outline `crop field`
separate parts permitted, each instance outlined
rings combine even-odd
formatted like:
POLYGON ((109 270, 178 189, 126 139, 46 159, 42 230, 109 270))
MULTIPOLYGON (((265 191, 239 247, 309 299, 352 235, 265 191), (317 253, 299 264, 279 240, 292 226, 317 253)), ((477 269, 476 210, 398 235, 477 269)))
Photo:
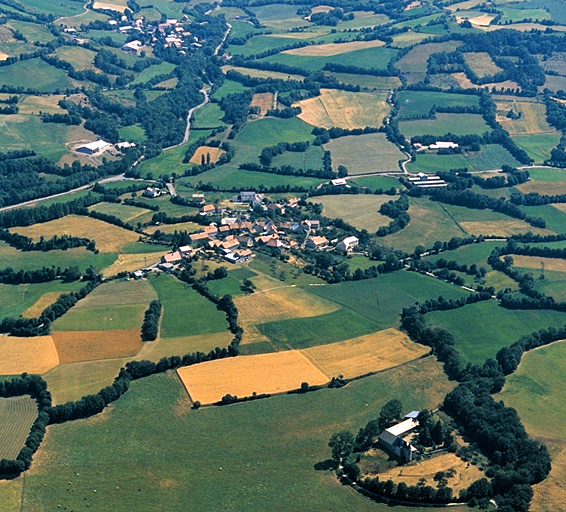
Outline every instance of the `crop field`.
POLYGON ((142 343, 139 328, 129 330, 80 331, 55 332, 52 337, 56 347, 60 363, 72 363, 135 356, 142 347, 142 343))
POLYGON ((504 400, 505 404, 516 409, 529 434, 545 443, 548 447, 552 457, 552 467, 550 475, 544 482, 534 486, 534 495, 531 508, 534 512, 551 512, 563 510, 566 497, 566 441, 562 427, 566 414, 566 410, 562 398, 562 391, 565 385, 566 355, 566 345, 563 341, 526 353, 517 371, 508 377, 502 392, 496 398, 504 400))
POLYGON ((430 486, 434 480, 434 475, 440 471, 448 471, 452 469, 457 473, 453 477, 448 479, 448 486, 453 489, 455 495, 458 495, 460 491, 467 489, 473 482, 485 476, 483 472, 476 466, 464 461, 452 453, 444 453, 425 460, 404 465, 392 468, 379 474, 379 478, 383 481, 391 479, 398 484, 402 482, 409 486, 418 485, 420 478, 425 478, 430 486))
POLYGON ((436 325, 446 329, 454 335, 456 342, 455 346, 462 356, 464 363, 468 362, 481 365, 489 357, 493 358, 499 349, 510 345, 521 337, 534 331, 552 326, 563 326, 566 322, 566 313, 547 310, 508 310, 498 306, 495 301, 487 301, 450 311, 428 313, 425 317, 429 326, 436 325), (475 327, 482 326, 481 330, 475 327), (505 330, 501 328, 504 324, 505 330))
POLYGON ((396 329, 391 328, 368 335, 341 342, 309 348, 301 351, 304 355, 318 367, 329 379, 341 375, 347 379, 375 372, 379 372, 417 359, 428 353, 430 349, 422 345, 418 345, 413 342, 403 333, 396 329))
MULTIPOLYGON (((519 89, 520 87, 515 81, 507 80, 502 82, 483 84, 480 86, 484 89, 490 90, 494 89, 498 91, 508 89, 519 89)), ((471 81, 463 71, 458 73, 452 73, 450 76, 457 82, 460 87, 464 89, 473 88, 479 87, 471 81)))
POLYGON ((448 133, 452 133, 456 135, 481 134, 491 129, 488 126, 481 115, 477 114, 451 114, 437 113, 435 119, 421 119, 399 122, 399 130, 408 138, 419 135, 426 134, 436 136, 442 136, 448 133))
POLYGON ((276 102, 274 93, 267 92, 269 93, 255 93, 250 104, 250 107, 257 107, 259 110, 259 114, 263 116, 266 115, 267 111, 276 107, 276 102))
POLYGON ((201 296, 188 285, 168 275, 159 275, 149 281, 156 291, 163 307, 160 335, 162 337, 178 337, 220 332, 228 328, 224 313, 216 309, 214 304, 201 296))
POLYGON ((542 103, 538 103, 526 101, 496 101, 498 113, 498 121, 502 126, 506 130, 512 135, 523 134, 528 134, 557 133, 546 121, 546 106, 542 103), (521 116, 519 119, 511 119, 507 117, 507 113, 511 111, 521 116))
POLYGON ((198 401, 204 404, 209 404, 219 401, 227 394, 240 397, 250 396, 254 393, 261 394, 265 393, 274 394, 300 388, 302 382, 307 382, 311 385, 323 385, 330 379, 315 366, 299 351, 292 350, 268 354, 251 355, 206 362, 202 364, 179 368, 177 372, 193 402, 198 401))
POLYGON ((30 429, 38 414, 36 402, 29 395, 7 398, 0 398, 0 459, 15 459, 23 446, 29 433, 30 429))
POLYGON ((89 208, 90 211, 94 211, 108 215, 111 215, 117 217, 123 221, 128 223, 135 224, 136 220, 143 215, 154 213, 150 210, 124 204, 102 202, 104 203, 99 203, 89 208))
POLYGON ((537 163, 543 163, 545 160, 550 158, 552 149, 556 147, 560 140, 560 133, 547 133, 545 134, 523 135, 516 135, 512 137, 513 140, 518 147, 525 150, 530 157, 537 163))
POLYGON ((336 171, 339 165, 343 165, 347 167, 349 176, 373 172, 388 171, 399 171, 399 160, 407 160, 407 156, 402 153, 396 145, 387 140, 384 134, 379 133, 354 136, 348 136, 335 139, 324 145, 325 149, 331 152, 333 167, 336 171))
POLYGON ((32 374, 41 374, 46 372, 60 363, 55 345, 51 336, 41 336, 26 338, 0 335, 0 375, 18 375, 25 372, 32 374))
POLYGON ((5 85, 17 87, 29 88, 28 77, 34 77, 34 88, 42 92, 52 92, 56 89, 65 89, 73 87, 65 71, 61 69, 51 66, 39 58, 35 58, 17 62, 8 66, 3 67, 0 79, 0 83, 5 85))
POLYGON ((93 63, 95 56, 96 58, 97 53, 91 50, 77 46, 62 46, 56 50, 55 55, 56 57, 72 64, 76 70, 95 69, 93 63))
POLYGON ((208 146, 200 146, 195 152, 189 162, 198 165, 202 165, 202 159, 204 156, 205 162, 208 160, 208 156, 210 156, 210 163, 216 163, 221 155, 225 153, 222 149, 214 147, 208 146))
POLYGON ((262 78, 269 78, 285 80, 294 80, 301 81, 305 78, 300 75, 291 74, 280 72, 241 67, 227 65, 229 66, 223 66, 222 69, 225 73, 230 70, 233 70, 239 73, 253 77, 262 78))
POLYGON ((399 77, 377 77, 370 75, 365 75, 331 72, 325 71, 324 74, 335 78, 340 82, 350 85, 359 86, 364 89, 380 91, 389 91, 398 88, 401 84, 399 77))
MULTIPOLYGON (((326 389, 303 395, 286 395, 229 407, 209 407, 190 412, 182 383, 172 374, 158 375, 133 382, 130 391, 103 414, 87 420, 52 426, 26 478, 25 492, 20 491, 25 510, 57 508, 59 503, 71 510, 90 504, 92 509, 129 512, 132 506, 131 495, 148 510, 167 509, 189 506, 199 510, 224 510, 236 502, 244 503, 250 512, 267 510, 293 512, 308 510, 346 510, 360 512, 386 512, 389 507, 368 500, 337 484, 332 472, 314 470, 313 465, 329 458, 328 438, 339 429, 357 430, 379 414, 379 410, 392 396, 402 397, 405 409, 435 408, 454 386, 443 374, 441 366, 430 357, 350 384, 338 390, 326 389), (130 461, 128 473, 118 461, 130 461), (66 492, 68 481, 72 481, 74 493, 66 492), (186 471, 191 467, 200 467, 199 471, 186 471)), ((441 512, 437 508, 399 507, 398 512, 441 512)), ((17 480, 0 487, 0 499, 16 484, 17 480)), ((463 512, 466 508, 454 507, 454 512, 463 512)))
POLYGON ((399 48, 404 48, 418 44, 424 40, 432 37, 430 33, 412 32, 405 32, 393 36, 393 41, 391 44, 392 47, 399 48))
POLYGON ((410 222, 405 228, 398 232, 380 239, 384 245, 394 247, 411 253, 417 245, 422 245, 429 248, 436 240, 448 240, 453 237, 462 237, 465 233, 447 213, 441 204, 422 198, 410 198, 408 212, 411 218, 410 222))
POLYGON ((464 53, 463 55, 467 65, 471 68, 478 77, 482 78, 486 76, 495 75, 503 70, 494 63, 490 55, 485 52, 473 52, 471 53, 464 53))
POLYGON ((391 220, 390 218, 382 215, 379 212, 381 205, 396 198, 386 195, 377 196, 368 194, 369 195, 341 195, 319 196, 311 198, 311 202, 323 204, 323 216, 331 218, 340 218, 360 229, 365 229, 370 233, 375 233, 380 226, 387 225, 391 220))
POLYGON ((362 128, 368 126, 380 127, 389 110, 384 93, 368 93, 364 92, 354 93, 339 90, 321 89, 320 96, 300 101, 295 105, 301 107, 302 113, 297 116, 308 124, 329 129, 335 126, 345 128, 362 128))
POLYGON ((39 317, 44 310, 49 306, 55 302, 64 292, 62 291, 45 292, 34 304, 23 312, 22 315, 25 318, 35 318, 39 317))
POLYGON ((433 54, 443 52, 449 53, 454 51, 461 43, 457 41, 449 41, 441 43, 428 43, 423 45, 419 45, 412 49, 398 61, 395 65, 405 76, 409 85, 419 82, 425 78, 426 74, 428 58, 433 54))
POLYGON ((416 116, 427 115, 434 106, 439 107, 468 106, 477 106, 479 103, 479 96, 466 94, 443 93, 426 91, 401 91, 398 95, 399 112, 398 116, 399 120, 416 116))
POLYGON ((384 42, 376 39, 371 41, 355 41, 343 43, 330 43, 319 45, 312 45, 284 51, 283 53, 285 54, 301 56, 333 56, 348 53, 359 50, 384 46, 384 42))
POLYGON ((26 227, 18 227, 12 230, 36 240, 42 236, 47 239, 56 235, 59 236, 66 234, 71 236, 88 238, 96 242, 96 248, 103 253, 114 253, 118 252, 125 246, 138 240, 139 235, 133 232, 99 220, 84 216, 69 215, 63 218, 47 222, 26 227))
POLYGON ((75 308, 81 308, 97 306, 122 305, 135 304, 145 304, 157 298, 155 291, 146 280, 115 280, 100 285, 82 300, 78 302, 75 308))
POLYGON ((194 127, 202 128, 219 126, 224 124, 222 120, 224 113, 217 103, 207 103, 205 106, 195 111, 193 116, 191 125, 194 127))
MULTIPOLYGON (((529 169, 531 179, 527 182, 516 187, 523 193, 537 193, 547 195, 561 194, 566 193, 566 185, 564 182, 566 179, 566 173, 563 169, 541 168, 529 169)), ((554 207, 558 207, 561 205, 554 205, 554 207)))

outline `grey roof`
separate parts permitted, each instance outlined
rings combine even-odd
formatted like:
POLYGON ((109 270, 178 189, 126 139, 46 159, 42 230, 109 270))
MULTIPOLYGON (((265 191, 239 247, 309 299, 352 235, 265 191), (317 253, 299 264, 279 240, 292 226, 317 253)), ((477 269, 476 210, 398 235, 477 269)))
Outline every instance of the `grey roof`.
POLYGON ((420 412, 421 411, 413 411, 404 416, 407 419, 416 419, 418 416, 420 412))
POLYGON ((388 445, 393 446, 398 437, 386 431, 383 431, 378 437, 378 441, 380 441, 388 445))

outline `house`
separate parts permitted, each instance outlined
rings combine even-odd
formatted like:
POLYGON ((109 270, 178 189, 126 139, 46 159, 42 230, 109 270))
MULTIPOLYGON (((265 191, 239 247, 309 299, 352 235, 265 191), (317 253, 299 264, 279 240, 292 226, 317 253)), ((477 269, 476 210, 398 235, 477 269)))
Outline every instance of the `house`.
POLYGON ((216 236, 218 232, 218 228, 214 225, 208 225, 210 226, 205 226, 202 231, 208 235, 210 237, 212 237, 216 236))
POLYGON ((77 152, 86 154, 91 155, 102 152, 109 148, 112 144, 107 142, 103 140, 99 140, 90 143, 81 145, 76 148, 77 152))
POLYGON ((230 251, 232 251, 238 248, 240 244, 238 240, 235 238, 233 238, 228 240, 228 239, 223 242, 222 241, 221 247, 230 251))
POLYGON ((359 240, 358 238, 354 236, 344 238, 341 242, 339 242, 336 248, 337 252, 347 253, 351 251, 359 244, 359 240))
POLYGON ((411 417, 383 431, 378 437, 378 445, 385 450, 395 455, 405 462, 409 462, 413 459, 417 449, 408 441, 404 439, 417 427, 418 423, 416 419, 411 417))
POLYGON ((239 202, 248 203, 252 205, 259 204, 263 202, 264 198, 264 194, 259 194, 254 191, 241 191, 239 195, 234 197, 232 200, 235 202, 239 202))
POLYGON ((159 188, 155 187, 148 187, 143 193, 143 195, 147 197, 154 198, 158 197, 161 195, 161 191, 159 188))
POLYGON ((345 186, 347 185, 347 181, 345 179, 341 178, 337 179, 335 179, 331 180, 331 184, 334 186, 345 186))
POLYGON ((119 27, 119 31, 123 33, 126 33, 131 31, 134 30, 134 27, 130 25, 126 25, 126 26, 119 27))
POLYGON ((327 247, 328 243, 328 241, 326 237, 322 236, 315 236, 310 238, 309 238, 307 242, 306 243, 306 247, 310 249, 319 250, 321 250, 327 247))
POLYGON ((226 225, 221 225, 219 229, 218 227, 218 231, 221 233, 219 234, 227 234, 231 232, 232 230, 230 226, 226 225))
POLYGON ((205 232, 197 232, 199 233, 194 233, 188 236, 191 242, 195 242, 207 240, 209 239, 209 235, 205 232))
POLYGON ((143 45, 141 41, 137 40, 134 40, 123 45, 121 49, 126 53, 136 55, 138 54, 140 50, 143 45))
POLYGON ((279 225, 279 229, 285 231, 290 231, 292 228, 292 223, 290 222, 281 222, 279 225))
POLYGON ((268 211, 273 211, 274 213, 282 215, 285 214, 285 206, 275 203, 270 203, 267 207, 268 211))
POLYGON ((281 253, 289 249, 289 246, 285 244, 285 243, 278 239, 272 238, 272 239, 268 241, 265 245, 271 249, 275 250, 281 253))
POLYGON ((232 263, 243 263, 248 261, 255 256, 250 249, 241 249, 228 253, 223 258, 232 263))
POLYGON ((120 142, 115 144, 115 148, 121 150, 128 149, 136 146, 136 144, 131 142, 120 142))
POLYGON ((190 254, 193 250, 191 246, 187 245, 185 246, 183 246, 179 247, 178 251, 184 256, 186 256, 190 254))
POLYGON ((205 198, 204 194, 192 194, 192 201, 196 203, 203 203, 205 202, 205 198))
POLYGON ((320 221, 318 220, 305 220, 304 223, 305 224, 311 229, 318 229, 320 226, 320 221))
POLYGON ((167 263, 176 264, 180 262, 182 260, 183 256, 181 252, 179 251, 174 251, 174 252, 166 254, 162 256, 161 261, 163 263, 167 263))
POLYGON ((136 280, 138 280, 144 277, 144 272, 140 270, 139 270, 132 272, 132 277, 136 280))
POLYGON ((252 247, 253 245, 254 240, 251 236, 243 235, 240 235, 235 237, 238 241, 241 247, 252 247))
POLYGON ((299 199, 297 198, 291 198, 287 200, 287 207, 290 208, 295 208, 297 207, 299 203, 299 199))
POLYGON ((159 269, 165 272, 172 272, 174 268, 174 265, 170 263, 159 263, 157 266, 159 269))
POLYGON ((199 214, 205 216, 215 215, 217 211, 215 205, 211 204, 207 204, 202 206, 199 211, 199 214))

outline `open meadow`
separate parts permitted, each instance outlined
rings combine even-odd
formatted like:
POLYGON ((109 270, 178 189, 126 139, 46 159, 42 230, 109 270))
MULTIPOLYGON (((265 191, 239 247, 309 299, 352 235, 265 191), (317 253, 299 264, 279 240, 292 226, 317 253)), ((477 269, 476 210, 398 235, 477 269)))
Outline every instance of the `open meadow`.
POLYGON ((7 398, 0 398, 0 459, 15 459, 23 446, 27 438, 31 427, 37 416, 38 412, 36 402, 29 395, 7 398))
POLYGON ((437 113, 434 119, 419 119, 399 122, 399 130, 408 138, 424 134, 436 136, 442 136, 449 133, 457 135, 469 135, 473 134, 480 135, 485 132, 489 131, 489 127, 481 115, 461 113, 456 114, 448 113, 437 113))
POLYGON ((443 93, 426 91, 400 91, 398 95, 399 112, 398 119, 410 119, 410 117, 428 115, 432 107, 479 106, 479 97, 475 95, 443 93))

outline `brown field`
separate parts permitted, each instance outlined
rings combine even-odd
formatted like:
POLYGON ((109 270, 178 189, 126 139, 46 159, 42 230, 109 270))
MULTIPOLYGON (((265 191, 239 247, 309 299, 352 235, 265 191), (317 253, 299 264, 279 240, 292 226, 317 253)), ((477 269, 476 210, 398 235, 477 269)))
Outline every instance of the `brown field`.
POLYGON ((55 332, 52 337, 56 347, 60 363, 72 363, 135 356, 142 347, 142 343, 139 329, 131 329, 129 330, 85 331, 67 331, 55 332))
POLYGON ((552 457, 552 468, 549 476, 542 483, 533 486, 534 495, 533 496, 530 509, 533 512, 566 512, 566 444, 563 439, 558 439, 539 437, 538 439, 546 445, 552 457))
POLYGON ((494 75, 502 71, 502 69, 494 63, 490 55, 485 52, 473 52, 469 53, 464 53, 464 58, 468 66, 475 72, 478 77, 482 78, 489 75, 494 75))
MULTIPOLYGON (((505 89, 520 89, 520 86, 516 82, 509 80, 501 82, 495 83, 491 83, 482 85, 481 88, 487 88, 491 90, 494 86, 496 90, 505 89)), ((452 73, 451 76, 457 81, 460 86, 465 89, 472 88, 478 88, 479 86, 471 82, 463 72, 461 73, 452 73)))
POLYGON ((93 7, 95 9, 106 9, 121 12, 123 13, 126 10, 127 6, 125 5, 121 5, 113 3, 105 2, 100 2, 96 1, 98 2, 94 2, 93 7))
POLYGON ((21 314, 25 318, 37 318, 46 308, 52 304, 65 292, 61 291, 54 292, 48 292, 43 295, 30 307, 21 314))
POLYGON ((526 268, 539 270, 541 267, 541 262, 544 262, 544 266, 545 270, 551 271, 566 272, 566 260, 551 258, 547 258, 531 256, 516 255, 512 255, 513 261, 513 266, 519 268, 526 268))
POLYGON ((431 349, 413 342, 405 334, 393 327, 382 331, 341 342, 304 349, 300 351, 330 378, 341 375, 347 378, 351 378, 388 369, 419 358, 428 353, 431 349))
POLYGON ((547 229, 534 228, 519 220, 502 220, 500 221, 471 221, 459 222, 459 224, 468 234, 483 235, 508 236, 529 231, 540 234, 548 234, 553 232, 547 229))
POLYGON ((159 262, 162 256, 168 252, 166 251, 159 251, 161 252, 156 252, 140 254, 120 254, 113 264, 103 270, 103 276, 108 277, 121 272, 131 272, 139 269, 147 265, 152 265, 159 262))
POLYGON ((428 485, 435 485, 434 476, 437 472, 452 469, 456 470, 456 475, 448 480, 448 486, 452 488, 456 497, 461 490, 465 489, 475 481, 485 476, 484 473, 478 467, 465 462, 452 453, 445 453, 429 459, 407 465, 395 467, 379 474, 380 480, 384 481, 390 479, 397 483, 403 482, 410 486, 417 484, 422 477, 426 478, 428 485))
POLYGON ((191 164, 201 165, 203 156, 207 159, 207 154, 210 154, 210 163, 216 163, 220 157, 225 151, 219 148, 207 146, 200 146, 196 151, 190 161, 191 164))
MULTIPOLYGON (((253 77, 264 78, 269 78, 285 80, 292 80, 303 81, 305 77, 304 76, 272 71, 241 67, 227 65, 222 67, 223 72, 225 73, 230 70, 233 70, 239 73, 253 77)), ((277 37, 280 37, 285 34, 277 34, 277 37)))
POLYGON ((0 336, 0 375, 14 375, 26 372, 32 374, 43 374, 59 364, 59 359, 55 345, 51 336, 41 336, 28 338, 24 338, 8 336, 0 336))
POLYGON ((96 241, 96 248, 103 253, 112 253, 119 252, 125 246, 137 241, 139 236, 138 234, 132 231, 126 230, 99 220, 84 216, 69 215, 65 217, 45 223, 37 224, 31 226, 14 228, 14 231, 37 240, 42 236, 46 238, 50 238, 56 235, 60 236, 64 234, 80 237, 88 238, 96 241))
POLYGON ((277 103, 276 96, 272 93, 255 93, 250 104, 251 107, 259 107, 260 113, 262 116, 266 115, 267 111, 276 107, 277 103))
POLYGON ((255 392, 259 394, 266 393, 280 393, 299 388, 302 382, 307 382, 311 385, 322 385, 330 380, 297 350, 277 352, 278 353, 243 356, 212 361, 178 369, 178 373, 193 402, 198 400, 203 404, 210 404, 220 400, 227 394, 240 397, 250 396, 255 392))
POLYGON ((352 129, 370 126, 377 127, 381 126, 383 119, 389 112, 389 107, 386 101, 386 93, 373 93, 361 92, 355 93, 330 89, 320 89, 320 96, 301 101, 295 104, 301 107, 302 113, 297 116, 308 124, 326 128, 339 127, 352 129))
POLYGON ((376 40, 370 41, 355 41, 343 43, 329 43, 318 45, 311 45, 284 51, 285 54, 300 56, 332 56, 369 48, 380 47, 385 45, 384 41, 376 40))
POLYGON ((497 120, 511 135, 522 134, 557 133, 546 121, 546 109, 545 105, 541 103, 517 101, 496 101, 498 113, 497 120), (507 113, 512 110, 521 114, 520 118, 515 120, 507 118, 507 113))
MULTIPOLYGON (((524 194, 531 193, 538 193, 542 195, 550 195, 566 193, 566 186, 565 188, 563 182, 543 181, 531 180, 516 187, 524 194)), ((566 213, 566 207, 561 204, 554 204, 551 206, 566 213)))
POLYGON ((99 286, 83 299, 76 304, 75 308, 118 305, 137 304, 147 304, 151 301, 157 299, 157 294, 152 286, 145 280, 115 280, 99 286))

